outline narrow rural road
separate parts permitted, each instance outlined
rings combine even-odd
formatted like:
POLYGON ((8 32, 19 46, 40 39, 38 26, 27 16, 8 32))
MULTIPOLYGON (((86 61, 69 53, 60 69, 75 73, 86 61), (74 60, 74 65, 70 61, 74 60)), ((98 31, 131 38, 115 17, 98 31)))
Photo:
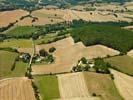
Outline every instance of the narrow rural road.
MULTIPOLYGON (((31 56, 27 69, 31 69, 31 66, 34 54, 35 54, 35 45, 33 39, 32 40, 32 45, 33 51, 31 55, 31 56)), ((29 72, 28 71, 28 73, 29 73, 29 72)))

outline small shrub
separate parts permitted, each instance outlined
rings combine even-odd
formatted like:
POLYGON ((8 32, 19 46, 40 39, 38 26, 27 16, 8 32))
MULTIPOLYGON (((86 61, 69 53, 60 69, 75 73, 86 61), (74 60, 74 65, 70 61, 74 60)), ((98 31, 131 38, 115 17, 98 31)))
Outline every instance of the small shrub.
POLYGON ((110 74, 111 79, 114 80, 114 75, 112 74, 110 74))
POLYGON ((12 72, 15 68, 15 60, 11 68, 11 70, 12 72))
POLYGON ((41 49, 39 52, 40 56, 46 57, 47 55, 48 57, 48 53, 45 49, 41 49))
POLYGON ((57 49, 55 47, 51 47, 49 50, 50 53, 52 53, 57 49))
POLYGON ((96 93, 92 93, 92 96, 96 97, 97 96, 96 93))

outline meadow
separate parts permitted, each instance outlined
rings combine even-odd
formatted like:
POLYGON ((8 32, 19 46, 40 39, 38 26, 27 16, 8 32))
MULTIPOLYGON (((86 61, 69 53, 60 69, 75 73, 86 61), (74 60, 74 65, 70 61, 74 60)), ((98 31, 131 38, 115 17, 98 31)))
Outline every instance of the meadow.
POLYGON ((8 48, 6 47, 15 48, 31 48, 32 46, 32 41, 27 39, 8 39, 6 40, 2 41, 4 42, 0 42, 0 48, 8 48))
POLYGON ((26 71, 26 66, 27 64, 20 61, 15 61, 17 56, 19 55, 17 53, 5 51, 1 50, 0 53, 1 57, 0 58, 0 78, 15 77, 20 76, 24 76, 26 71))
POLYGON ((35 83, 37 86, 39 90, 40 94, 42 98, 42 100, 47 100, 56 99, 60 97, 58 85, 58 80, 56 76, 34 76, 35 83))
POLYGON ((68 36, 68 34, 62 35, 59 36, 57 33, 52 33, 50 34, 46 34, 45 36, 41 36, 41 38, 36 40, 34 40, 35 44, 39 45, 44 44, 46 44, 57 41, 58 40, 60 40, 68 36))
POLYGON ((101 97, 102 100, 123 100, 123 99, 120 95, 116 87, 115 86, 114 82, 113 81, 109 75, 105 74, 100 74, 89 72, 84 72, 84 74, 83 72, 86 83, 89 93, 93 94, 92 95, 96 94, 96 95, 101 97))
POLYGON ((113 68, 120 71, 129 75, 133 75, 133 58, 130 57, 126 55, 122 55, 124 56, 118 56, 107 58, 104 60, 112 65, 112 69, 113 68))
POLYGON ((38 31, 38 28, 31 26, 16 26, 16 27, 8 31, 6 34, 13 37, 26 37, 30 36, 38 31))

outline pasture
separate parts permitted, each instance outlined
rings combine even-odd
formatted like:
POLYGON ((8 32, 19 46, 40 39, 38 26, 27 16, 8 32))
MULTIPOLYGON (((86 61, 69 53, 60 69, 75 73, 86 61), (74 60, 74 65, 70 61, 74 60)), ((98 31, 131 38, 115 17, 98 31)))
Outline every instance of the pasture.
POLYGON ((126 55, 121 56, 111 57, 104 60, 112 65, 112 68, 116 69, 120 71, 129 75, 133 75, 133 58, 130 57, 126 55))
POLYGON ((36 100, 35 96, 34 95, 33 89, 31 85, 31 80, 28 79, 24 77, 19 77, 21 78, 13 78, 0 80, 0 99, 3 100, 36 100))
POLYGON ((32 40, 24 39, 6 39, 8 40, 4 40, 3 42, 0 42, 0 48, 8 48, 8 47, 16 49, 20 52, 30 53, 31 54, 33 52, 32 47, 32 40))
POLYGON ((24 76, 26 71, 26 66, 27 64, 20 61, 15 61, 15 60, 18 55, 18 54, 13 52, 3 51, 1 49, 0 53, 1 57, 0 58, 0 79, 10 77, 24 76), (14 67, 13 71, 12 69, 11 71, 12 67, 14 67))
POLYGON ((32 46, 32 41, 28 39, 8 39, 6 40, 2 41, 4 42, 0 42, 0 48, 5 48, 9 47, 14 48, 31 48, 32 46))
POLYGON ((35 24, 32 22, 33 18, 29 17, 24 18, 23 20, 19 20, 18 24, 17 22, 16 25, 21 26, 31 26, 35 24))
POLYGON ((133 96, 133 84, 132 86, 133 82, 133 77, 127 75, 112 69, 111 68, 111 72, 114 76, 114 81, 117 88, 121 95, 123 96, 124 100, 132 100, 133 96))
POLYGON ((25 37, 33 34, 37 32, 38 28, 30 26, 16 26, 16 27, 8 31, 6 34, 10 36, 17 37, 21 37, 25 36, 25 37))
POLYGON ((51 34, 53 33, 49 34, 44 35, 46 36, 41 36, 41 38, 36 40, 34 40, 34 42, 36 45, 47 44, 50 42, 52 42, 56 40, 60 40, 64 38, 65 37, 67 37, 67 35, 64 35, 58 36, 58 34, 56 33, 51 34))
POLYGON ((84 75, 85 81, 89 92, 91 95, 96 94, 96 95, 101 97, 101 99, 106 100, 123 100, 123 99, 120 95, 116 87, 115 86, 114 82, 113 81, 109 75, 107 74, 101 74, 90 72, 85 72, 83 73, 84 75))
POLYGON ((53 75, 49 76, 34 76, 35 83, 37 86, 39 90, 42 100, 48 100, 61 98, 60 97, 58 85, 58 81, 57 76, 51 76, 53 75))

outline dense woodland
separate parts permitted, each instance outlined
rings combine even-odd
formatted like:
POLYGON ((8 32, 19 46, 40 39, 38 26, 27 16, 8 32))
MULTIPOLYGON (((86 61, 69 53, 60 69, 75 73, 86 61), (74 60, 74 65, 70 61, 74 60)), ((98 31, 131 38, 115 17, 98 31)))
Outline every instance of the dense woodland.
POLYGON ((130 50, 133 49, 133 31, 126 30, 121 28, 118 26, 105 25, 95 24, 89 24, 87 25, 79 28, 74 28, 71 32, 72 37, 74 38, 75 42, 81 41, 87 46, 98 44, 102 44, 115 49, 121 51, 121 53, 125 53, 130 50))

